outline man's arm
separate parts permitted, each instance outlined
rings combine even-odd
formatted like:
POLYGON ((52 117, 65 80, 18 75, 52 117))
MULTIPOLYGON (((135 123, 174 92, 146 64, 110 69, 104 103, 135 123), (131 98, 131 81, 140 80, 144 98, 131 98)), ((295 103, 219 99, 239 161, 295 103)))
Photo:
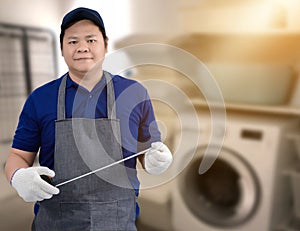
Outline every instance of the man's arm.
POLYGON ((11 185, 15 188, 18 193, 26 202, 30 202, 41 201, 45 199, 50 199, 54 195, 59 194, 59 189, 53 186, 42 179, 40 175, 45 175, 49 177, 55 177, 55 172, 47 167, 42 166, 32 167, 36 154, 37 153, 32 152, 28 152, 17 149, 12 149, 8 157, 5 169, 7 179, 10 181, 11 185))
POLYGON ((13 148, 12 148, 6 162, 5 169, 6 176, 9 182, 11 180, 12 176, 18 168, 25 168, 30 167, 33 165, 36 154, 35 152, 29 152, 13 148))
POLYGON ((141 164, 144 170, 145 168, 145 155, 142 155, 138 156, 138 159, 141 164))

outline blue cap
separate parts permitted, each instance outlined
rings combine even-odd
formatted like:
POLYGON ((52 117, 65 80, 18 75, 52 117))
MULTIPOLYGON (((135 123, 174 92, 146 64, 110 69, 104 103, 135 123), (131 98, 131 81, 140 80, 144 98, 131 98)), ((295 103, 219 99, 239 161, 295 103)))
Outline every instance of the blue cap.
POLYGON ((80 7, 71 11, 65 15, 61 24, 61 28, 60 41, 62 45, 62 42, 65 30, 75 23, 82 20, 89 20, 91 21, 100 28, 101 31, 104 39, 106 39, 106 34, 104 24, 102 19, 100 15, 97 11, 88 8, 80 7))

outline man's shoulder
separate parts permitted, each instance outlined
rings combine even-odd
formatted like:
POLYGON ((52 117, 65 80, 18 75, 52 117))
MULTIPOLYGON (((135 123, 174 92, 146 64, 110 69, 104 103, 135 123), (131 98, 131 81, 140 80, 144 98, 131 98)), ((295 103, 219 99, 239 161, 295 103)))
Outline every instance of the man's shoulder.
POLYGON ((113 78, 114 85, 124 90, 125 89, 131 86, 135 86, 133 87, 138 88, 142 91, 145 91, 146 89, 139 81, 132 79, 127 78, 119 75, 114 75, 113 78))
POLYGON ((57 94, 62 78, 62 77, 55 79, 44 84, 36 88, 31 94, 32 96, 37 97, 52 95, 53 94, 57 94))

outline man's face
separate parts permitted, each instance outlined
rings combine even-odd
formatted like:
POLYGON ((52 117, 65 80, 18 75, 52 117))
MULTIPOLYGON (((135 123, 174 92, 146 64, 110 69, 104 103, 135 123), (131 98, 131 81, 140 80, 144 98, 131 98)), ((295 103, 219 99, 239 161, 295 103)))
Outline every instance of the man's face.
POLYGON ((98 27, 92 22, 88 20, 82 20, 77 22, 65 30, 65 34, 63 39, 63 43, 62 54, 69 69, 70 74, 81 78, 96 64, 102 63, 102 62, 107 51, 103 37, 101 32, 98 27))

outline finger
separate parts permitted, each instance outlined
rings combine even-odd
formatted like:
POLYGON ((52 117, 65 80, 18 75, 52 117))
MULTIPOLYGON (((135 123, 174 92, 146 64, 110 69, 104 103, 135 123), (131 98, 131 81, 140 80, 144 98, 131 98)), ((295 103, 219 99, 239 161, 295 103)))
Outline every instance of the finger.
POLYGON ((43 191, 53 195, 59 194, 59 192, 60 192, 58 188, 53 186, 40 178, 38 181, 39 188, 43 191))
POLYGON ((37 195, 36 195, 39 200, 44 199, 50 199, 53 195, 47 192, 40 190, 37 195))
POLYGON ((151 158, 154 159, 159 162, 165 162, 170 160, 171 159, 171 155, 168 153, 157 151, 151 155, 151 158))
POLYGON ((41 166, 39 167, 37 167, 36 170, 37 171, 39 175, 46 175, 50 177, 54 177, 55 176, 55 172, 47 167, 41 166))
POLYGON ((36 199, 36 201, 43 201, 45 199, 39 196, 37 196, 36 199))
POLYGON ((154 149, 158 150, 163 144, 162 142, 154 142, 152 143, 151 144, 151 148, 154 149))
POLYGON ((171 153, 169 149, 166 145, 162 144, 159 148, 158 150, 162 151, 160 152, 171 153))
POLYGON ((153 155, 149 155, 151 156, 148 156, 147 161, 150 166, 155 167, 159 166, 159 163, 153 155))
POLYGON ((155 142, 151 144, 151 148, 155 150, 157 150, 163 152, 170 152, 169 148, 164 144, 161 142, 155 142))

